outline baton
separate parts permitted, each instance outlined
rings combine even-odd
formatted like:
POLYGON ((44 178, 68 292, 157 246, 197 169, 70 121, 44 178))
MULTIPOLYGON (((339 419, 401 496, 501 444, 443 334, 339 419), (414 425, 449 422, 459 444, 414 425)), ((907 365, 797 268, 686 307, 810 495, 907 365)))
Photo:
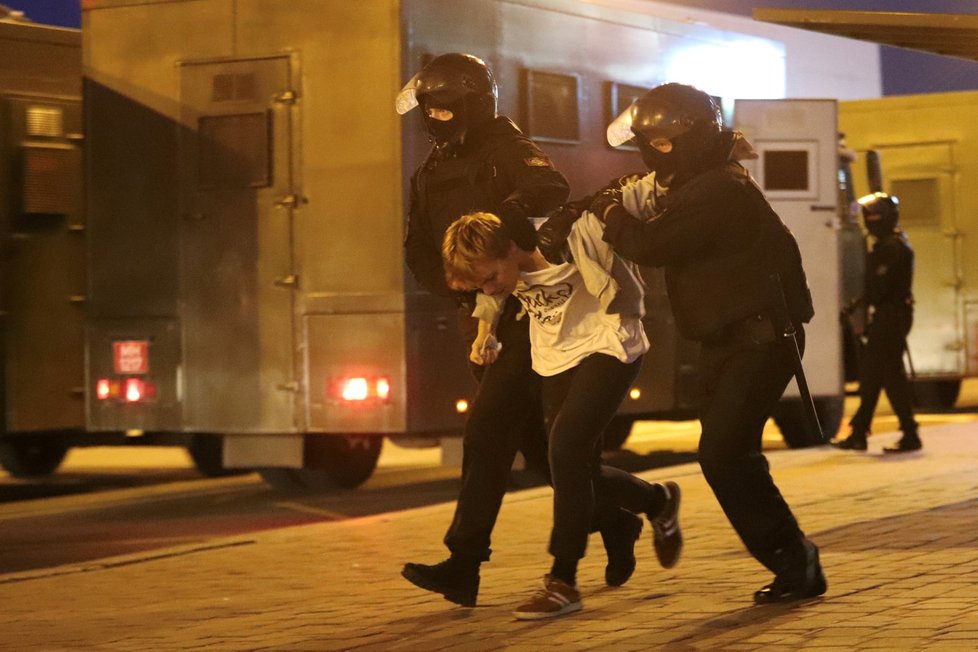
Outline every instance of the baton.
POLYGON ((794 374, 799 390, 804 424, 812 441, 822 444, 827 443, 816 412, 813 398, 809 388, 802 363, 801 352, 798 343, 797 332, 788 312, 785 295, 779 274, 775 273, 769 276, 773 313, 773 324, 776 330, 776 337, 780 331, 780 337, 787 342, 794 374))

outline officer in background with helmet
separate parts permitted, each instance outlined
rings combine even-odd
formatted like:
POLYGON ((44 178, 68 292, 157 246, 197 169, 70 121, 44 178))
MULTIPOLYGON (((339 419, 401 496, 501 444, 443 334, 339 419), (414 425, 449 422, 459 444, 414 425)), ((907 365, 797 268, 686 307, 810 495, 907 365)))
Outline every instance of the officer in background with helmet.
POLYGON ((860 405, 850 422, 851 433, 847 438, 831 442, 838 448, 861 451, 867 450, 867 438, 881 389, 885 389, 887 396, 898 419, 902 437, 895 445, 883 447, 884 453, 899 453, 920 450, 922 446, 913 412, 910 389, 903 362, 903 355, 913 319, 913 303, 912 286, 914 255, 906 234, 897 227, 899 216, 899 202, 896 196, 878 192, 859 199, 866 230, 875 241, 866 259, 864 293, 861 301, 870 312, 863 353, 860 359, 860 405))
MULTIPOLYGON (((773 480, 761 448, 763 428, 794 372, 794 345, 783 336, 786 325, 778 319, 790 319, 803 343, 803 326, 814 314, 797 242, 738 160, 757 157, 741 134, 723 129, 719 110, 709 95, 691 86, 671 83, 656 87, 640 98, 608 127, 608 142, 614 147, 634 139, 650 172, 646 177, 626 177, 592 196, 588 209, 606 223, 604 238, 622 256, 641 265, 664 267, 670 303, 681 334, 702 344, 699 363, 702 391, 698 412, 702 427, 698 461, 723 510, 751 554, 774 574, 774 581, 754 593, 758 605, 819 596, 827 590, 816 546, 805 536, 773 480)), ((563 207, 541 229, 542 250, 550 258, 561 258, 563 238, 574 212, 563 207)))
MULTIPOLYGON (((406 242, 406 262, 418 282, 430 292, 459 300, 461 326, 469 344, 475 340, 477 321, 471 317, 474 295, 456 293, 447 286, 441 254, 442 241, 448 226, 464 214, 480 211, 498 214, 519 247, 531 252, 536 246, 535 230, 528 217, 544 215, 565 200, 569 192, 567 181, 553 166, 549 158, 506 117, 497 115, 497 89, 492 73, 483 61, 469 54, 451 53, 436 57, 407 83, 396 99, 396 111, 402 115, 419 106, 423 124, 434 147, 412 177, 406 242)), ((527 318, 519 319, 519 300, 508 296, 495 333, 501 346, 494 364, 474 369, 481 382, 464 430, 461 486, 455 514, 444 540, 452 555, 445 561, 434 565, 407 563, 401 574, 414 584, 464 606, 475 606, 478 591, 480 564, 490 558, 490 539, 517 450, 522 451, 529 467, 550 478, 539 378, 532 372, 527 318)), ((639 518, 620 509, 613 514, 596 517, 609 555, 606 577, 609 583, 620 584, 628 580, 635 567, 634 545, 642 526, 639 518)), ((473 350, 470 360, 479 361, 481 353, 473 350)))

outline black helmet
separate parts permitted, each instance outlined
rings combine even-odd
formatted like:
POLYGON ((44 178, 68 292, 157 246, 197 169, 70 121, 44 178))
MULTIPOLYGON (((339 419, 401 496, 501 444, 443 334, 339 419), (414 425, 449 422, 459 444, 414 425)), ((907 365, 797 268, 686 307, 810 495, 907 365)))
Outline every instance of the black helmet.
POLYGON ((875 237, 881 237, 891 233, 896 229, 899 218, 899 199, 895 196, 880 192, 872 193, 857 200, 861 207, 865 225, 868 231, 875 237))
POLYGON ((484 61, 472 55, 463 53, 450 53, 436 57, 407 83, 396 98, 395 107, 398 113, 403 115, 418 105, 422 106, 425 127, 438 147, 461 142, 468 130, 493 119, 496 115, 498 91, 492 73, 484 61), (450 110, 453 115, 452 119, 445 121, 433 119, 426 114, 429 107, 450 110))
POLYGON ((674 173, 685 167, 695 166, 705 156, 711 153, 722 128, 722 118, 718 107, 710 95, 692 86, 675 83, 667 83, 654 88, 637 100, 608 126, 607 135, 608 143, 616 147, 635 137, 644 161, 650 169, 665 177, 674 173), (651 146, 651 141, 657 139, 667 139, 673 144, 673 152, 663 153, 651 146))

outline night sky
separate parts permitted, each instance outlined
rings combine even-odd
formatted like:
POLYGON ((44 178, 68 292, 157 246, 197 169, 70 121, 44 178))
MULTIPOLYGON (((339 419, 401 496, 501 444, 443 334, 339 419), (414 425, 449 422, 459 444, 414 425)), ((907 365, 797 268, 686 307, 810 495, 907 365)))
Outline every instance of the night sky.
MULTIPOLYGON (((978 89, 978 62, 971 62, 884 46, 881 57, 883 84, 883 91, 886 95, 978 89)), ((709 9, 750 16, 753 7, 849 9, 978 14, 978 3, 974 0, 685 0, 672 3, 709 9)), ((66 27, 80 27, 81 19, 80 0, 0 0, 0 3, 22 11, 35 22, 66 27)))

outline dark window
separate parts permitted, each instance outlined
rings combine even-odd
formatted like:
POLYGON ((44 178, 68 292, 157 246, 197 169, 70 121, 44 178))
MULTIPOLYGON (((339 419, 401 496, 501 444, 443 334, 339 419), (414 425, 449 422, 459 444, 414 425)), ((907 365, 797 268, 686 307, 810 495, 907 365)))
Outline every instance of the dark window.
POLYGON ((267 113, 256 113, 200 117, 198 126, 199 177, 202 186, 265 187, 271 185, 270 142, 270 119, 267 113))
POLYGON ((810 178, 810 171, 808 166, 809 154, 806 150, 764 150, 763 155, 763 169, 764 189, 771 191, 806 191, 811 189, 810 178))
POLYGON ((902 226, 913 228, 940 228, 940 212, 941 208, 939 180, 935 178, 924 178, 922 179, 909 179, 893 180, 890 184, 892 194, 896 196, 900 203, 900 222, 902 226))
POLYGON ((580 141, 579 110, 579 81, 578 76, 537 71, 526 70, 526 126, 530 137, 545 141, 575 143, 580 141))

